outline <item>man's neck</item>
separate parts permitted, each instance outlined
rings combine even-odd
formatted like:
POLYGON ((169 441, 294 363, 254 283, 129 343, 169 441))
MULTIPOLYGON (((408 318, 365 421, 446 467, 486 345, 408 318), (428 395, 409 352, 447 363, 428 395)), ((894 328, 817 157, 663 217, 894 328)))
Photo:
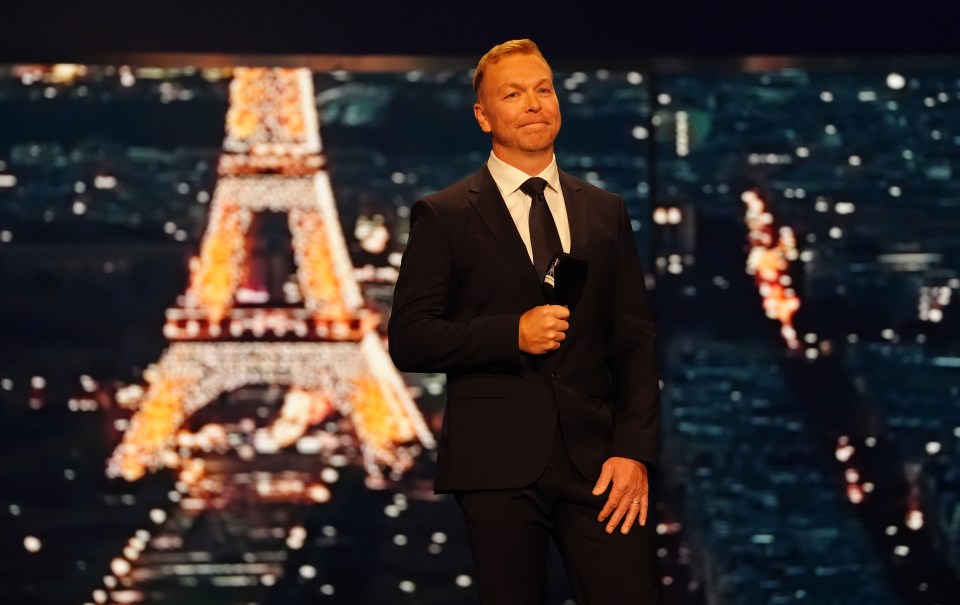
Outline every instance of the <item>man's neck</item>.
POLYGON ((552 147, 544 151, 532 152, 524 152, 507 149, 494 145, 493 152, 498 159, 523 172, 530 176, 538 176, 553 160, 553 149, 552 147))

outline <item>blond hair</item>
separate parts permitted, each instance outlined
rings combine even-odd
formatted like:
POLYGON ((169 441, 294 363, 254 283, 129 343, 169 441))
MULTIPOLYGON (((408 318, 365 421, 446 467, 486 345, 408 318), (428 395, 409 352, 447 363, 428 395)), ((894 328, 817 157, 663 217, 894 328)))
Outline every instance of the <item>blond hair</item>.
POLYGON ((476 67, 473 79, 473 86, 478 99, 479 97, 481 84, 485 73, 488 67, 496 63, 505 56, 513 54, 526 54, 535 56, 539 58, 546 64, 552 75, 552 70, 536 44, 531 39, 519 39, 517 40, 512 40, 499 44, 490 49, 486 54, 481 57, 476 67))

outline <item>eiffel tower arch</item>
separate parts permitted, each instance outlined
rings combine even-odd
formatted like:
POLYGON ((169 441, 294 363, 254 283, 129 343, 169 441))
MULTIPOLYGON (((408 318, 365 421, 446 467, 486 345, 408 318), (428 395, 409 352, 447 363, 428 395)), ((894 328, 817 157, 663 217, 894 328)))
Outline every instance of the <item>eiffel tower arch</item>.
POLYGON ((434 438, 391 360, 376 329, 382 318, 366 306, 347 251, 321 149, 311 74, 307 69, 236 68, 231 86, 225 138, 207 225, 198 256, 190 260, 190 284, 175 306, 167 310, 164 334, 171 342, 159 361, 145 372, 146 385, 117 394, 135 411, 107 466, 108 475, 132 481, 161 468, 188 469, 198 464, 182 444, 186 420, 222 395, 249 385, 282 385, 295 394, 268 433, 278 446, 288 445, 331 409, 348 419, 360 440, 361 462, 373 483, 387 470, 395 474, 408 470, 421 449, 435 447, 434 438), (286 214, 296 275, 283 283, 281 294, 258 278, 251 225, 269 213, 286 214))

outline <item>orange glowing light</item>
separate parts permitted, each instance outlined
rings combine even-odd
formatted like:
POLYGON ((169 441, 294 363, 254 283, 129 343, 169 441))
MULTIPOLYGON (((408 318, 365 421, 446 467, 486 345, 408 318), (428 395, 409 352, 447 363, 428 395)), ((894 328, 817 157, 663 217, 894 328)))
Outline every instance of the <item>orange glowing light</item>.
POLYGON ((244 237, 250 222, 250 212, 242 210, 233 204, 218 205, 219 212, 211 218, 210 225, 203 239, 199 260, 191 264, 192 277, 188 297, 194 298, 200 307, 205 309, 211 322, 218 323, 230 308, 241 277, 241 269, 245 256, 244 237))
POLYGON ((796 240, 793 231, 788 227, 780 227, 774 244, 773 217, 766 208, 766 203, 755 190, 748 190, 740 196, 746 207, 745 221, 748 227, 748 242, 751 248, 747 258, 747 272, 753 275, 759 291, 763 299, 763 308, 768 317, 781 323, 781 334, 790 349, 800 349, 800 344, 792 319, 800 307, 800 300, 793 288, 785 287, 783 283, 790 266, 790 261, 797 258, 796 240))
POLYGON ((320 423, 334 410, 329 398, 323 391, 317 390, 310 391, 294 387, 287 394, 278 419, 270 426, 270 434, 274 441, 281 447, 287 447, 293 444, 304 435, 309 427, 320 423))
POLYGON ((149 465, 152 471, 160 465, 156 454, 171 445, 172 438, 183 419, 182 399, 186 385, 184 381, 168 376, 162 376, 152 383, 140 408, 130 425, 124 437, 124 443, 118 448, 120 473, 127 481, 133 481, 143 476, 149 465))
POLYGON ((298 274, 301 287, 306 297, 316 305, 317 317, 335 320, 345 320, 348 316, 341 291, 339 279, 334 269, 334 262, 331 251, 322 235, 325 231, 324 219, 315 213, 305 212, 292 212, 290 216, 291 228, 294 235, 293 243, 300 270, 298 274))
POLYGON ((846 489, 848 498, 852 504, 858 504, 862 502, 864 498, 864 493, 862 489, 859 485, 855 484, 848 484, 846 489))
POLYGON ((302 81, 309 73, 304 70, 267 68, 238 68, 230 85, 231 104, 227 114, 227 148, 233 151, 255 151, 263 153, 292 152, 316 152, 319 148, 315 143, 316 136, 309 119, 314 114, 304 110, 303 105, 313 101, 302 81))
POLYGON ((383 457, 383 461, 391 466, 400 461, 394 454, 395 445, 416 439, 416 434, 411 425, 404 416, 396 414, 388 392, 383 389, 381 384, 372 377, 363 376, 355 379, 351 399, 353 406, 351 417, 358 434, 371 449, 383 457))

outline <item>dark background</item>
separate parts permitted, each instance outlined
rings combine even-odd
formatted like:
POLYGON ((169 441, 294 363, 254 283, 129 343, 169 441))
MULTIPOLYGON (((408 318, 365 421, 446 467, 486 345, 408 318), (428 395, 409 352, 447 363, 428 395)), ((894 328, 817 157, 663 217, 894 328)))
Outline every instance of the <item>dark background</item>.
POLYGON ((952 3, 928 1, 896 2, 791 2, 729 1, 542 3, 521 2, 464 4, 433 0, 383 3, 353 2, 225 0, 185 2, 130 2, 123 0, 92 2, 58 2, 44 1, 5 3, 0 13, 0 58, 22 60, 55 60, 66 53, 75 61, 78 53, 177 52, 446 55, 471 57, 505 39, 529 37, 537 41, 549 57, 732 57, 745 54, 785 54, 815 56, 949 54, 960 50, 952 3))

